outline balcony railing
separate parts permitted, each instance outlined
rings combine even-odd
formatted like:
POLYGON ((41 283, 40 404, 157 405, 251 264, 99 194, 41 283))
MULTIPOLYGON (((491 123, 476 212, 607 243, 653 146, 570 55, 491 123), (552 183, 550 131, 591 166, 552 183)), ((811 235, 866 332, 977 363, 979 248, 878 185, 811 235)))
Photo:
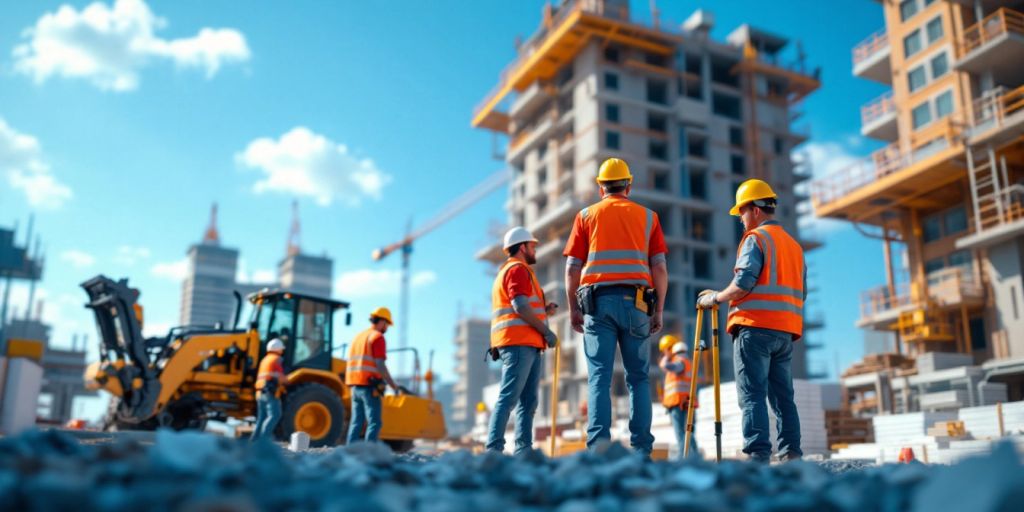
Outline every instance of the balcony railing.
POLYGON ((984 94, 973 102, 972 135, 976 135, 982 129, 1001 128, 1007 118, 1024 111, 1024 86, 1011 90, 1001 87, 996 88, 984 94))
POLYGON ((871 155, 811 184, 812 202, 816 207, 833 202, 855 191, 933 155, 938 152, 958 144, 961 131, 961 124, 955 121, 950 115, 910 135, 911 150, 902 149, 897 142, 875 151, 871 155))
POLYGON ((1007 8, 1001 8, 964 31, 960 47, 960 55, 964 56, 980 47, 986 43, 1000 36, 1013 32, 1024 35, 1024 14, 1007 8))
MULTIPOLYGON (((960 304, 966 300, 975 300, 983 298, 983 289, 981 284, 974 279, 974 274, 966 267, 949 267, 927 274, 928 290, 928 299, 935 305, 943 306, 960 304)), ((888 286, 884 285, 864 291, 861 298, 861 319, 870 319, 878 315, 915 303, 911 287, 907 282, 895 284, 894 293, 890 293, 888 286)))
POLYGON ((853 49, 853 62, 855 66, 882 50, 888 48, 889 44, 887 33, 885 29, 881 29, 866 38, 853 49))
POLYGON ((886 115, 895 112, 896 108, 891 90, 866 104, 861 107, 862 126, 866 126, 886 115))

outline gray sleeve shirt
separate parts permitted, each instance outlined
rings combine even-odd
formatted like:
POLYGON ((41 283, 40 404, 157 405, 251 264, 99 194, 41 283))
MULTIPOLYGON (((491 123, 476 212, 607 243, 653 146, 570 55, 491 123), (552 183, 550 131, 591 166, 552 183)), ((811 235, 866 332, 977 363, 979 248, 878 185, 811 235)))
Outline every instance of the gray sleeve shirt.
MULTIPOLYGON (((752 290, 758 279, 764 264, 764 255, 754 236, 749 236, 744 239, 736 263, 735 275, 733 282, 736 286, 748 292, 752 290)), ((807 276, 806 259, 803 263, 803 299, 806 300, 807 294, 807 276)))

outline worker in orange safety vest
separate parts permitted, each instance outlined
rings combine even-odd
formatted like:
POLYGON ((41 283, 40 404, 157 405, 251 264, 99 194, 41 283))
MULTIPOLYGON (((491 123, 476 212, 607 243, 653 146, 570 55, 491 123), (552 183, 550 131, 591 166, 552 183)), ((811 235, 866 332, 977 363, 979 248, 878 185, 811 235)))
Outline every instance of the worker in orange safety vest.
POLYGON ((378 441, 382 425, 382 397, 386 388, 385 384, 399 394, 399 388, 392 378, 385 363, 386 357, 386 343, 384 335, 393 323, 390 309, 381 306, 370 314, 371 327, 357 334, 350 346, 344 382, 351 388, 351 402, 350 423, 347 439, 348 444, 363 440, 370 442, 378 441))
POLYGON ((793 345, 803 334, 803 309, 806 296, 806 269, 802 247, 774 218, 778 197, 767 182, 757 179, 750 179, 741 184, 736 191, 736 202, 729 214, 739 216, 745 231, 738 248, 733 280, 723 291, 703 290, 698 299, 698 308, 710 309, 721 303, 729 304, 726 330, 732 335, 734 343, 734 365, 739 405, 742 411, 741 426, 744 438, 744 452, 754 461, 765 463, 770 462, 772 446, 766 402, 770 403, 778 420, 779 460, 789 460, 802 458, 799 414, 795 405, 791 368, 793 345))
POLYGON ((259 364, 257 378, 255 385, 257 401, 257 417, 254 431, 250 439, 254 441, 267 436, 272 436, 282 414, 280 396, 284 393, 284 389, 287 379, 282 362, 285 345, 281 340, 273 338, 266 345, 267 353, 259 364))
MULTIPOLYGON (((662 354, 659 366, 665 374, 664 381, 662 403, 671 418, 676 436, 680 457, 682 457, 685 440, 688 407, 690 403, 690 388, 693 377, 692 372, 692 364, 688 357, 688 346, 674 335, 669 334, 662 337, 659 343, 659 348, 662 354)), ((695 436, 691 434, 689 454, 698 454, 695 436)), ((696 397, 692 397, 694 410, 698 407, 696 397)), ((694 415, 694 424, 697 422, 694 415)))

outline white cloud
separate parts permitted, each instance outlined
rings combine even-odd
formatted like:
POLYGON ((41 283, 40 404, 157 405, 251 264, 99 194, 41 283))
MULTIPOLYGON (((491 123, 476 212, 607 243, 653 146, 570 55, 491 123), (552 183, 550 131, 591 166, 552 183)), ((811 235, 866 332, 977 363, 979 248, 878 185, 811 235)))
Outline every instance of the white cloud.
POLYGON ((40 143, 35 137, 16 131, 0 117, 0 172, 6 175, 10 187, 23 191, 29 204, 34 207, 46 209, 57 209, 73 196, 72 190, 52 175, 48 164, 44 161, 40 143))
POLYGON ((154 276, 174 281, 183 281, 187 275, 189 268, 189 262, 187 257, 177 261, 157 263, 151 267, 151 272, 154 276))
MULTIPOLYGON (((812 172, 813 180, 819 180, 835 173, 840 172, 861 161, 865 158, 856 154, 849 149, 853 147, 859 147, 852 144, 852 137, 848 137, 845 143, 831 141, 813 142, 808 142, 798 154, 802 158, 809 161, 812 172)), ((800 224, 802 232, 806 235, 819 237, 849 227, 850 223, 845 221, 828 218, 819 218, 813 215, 813 209, 808 205, 804 207, 798 205, 797 211, 801 214, 800 224)), ((799 189, 806 193, 811 183, 805 182, 799 185, 799 189)))
MULTIPOLYGON (((379 270, 367 269, 360 269, 342 274, 335 280, 334 295, 346 298, 359 297, 366 297, 399 294, 401 275, 400 271, 383 269, 379 270)), ((430 285, 438 281, 435 273, 431 271, 419 271, 410 276, 410 284, 412 288, 417 288, 430 285)))
POLYGON ((252 277, 252 282, 260 284, 268 283, 272 283, 276 281, 276 272, 272 270, 268 269, 258 269, 253 272, 252 277))
POLYGON ((117 252, 114 258, 116 262, 127 266, 131 266, 141 260, 149 258, 152 252, 146 247, 138 247, 126 245, 122 245, 117 248, 117 252))
POLYGON ((252 140, 244 150, 235 156, 238 164, 261 171, 264 177, 253 185, 253 190, 257 193, 272 191, 314 198, 319 205, 326 206, 336 200, 351 206, 358 205, 363 197, 379 199, 383 188, 392 179, 380 170, 371 159, 358 157, 352 154, 344 144, 337 143, 302 126, 292 129, 276 140, 265 137, 252 140))
POLYGON ((67 262, 76 268, 84 268, 92 266, 95 262, 95 257, 88 253, 75 249, 63 251, 60 256, 60 260, 67 262))
POLYGON ((53 76, 85 79, 103 90, 128 91, 138 88, 140 70, 153 61, 169 61, 182 68, 202 68, 207 78, 214 76, 223 64, 247 61, 251 56, 244 35, 237 30, 224 28, 202 28, 195 36, 168 40, 156 36, 155 32, 167 25, 166 20, 155 15, 143 0, 116 0, 112 6, 99 2, 91 3, 80 11, 69 5, 62 5, 54 12, 45 13, 34 25, 22 31, 25 41, 13 50, 15 71, 31 76, 38 84, 53 76))

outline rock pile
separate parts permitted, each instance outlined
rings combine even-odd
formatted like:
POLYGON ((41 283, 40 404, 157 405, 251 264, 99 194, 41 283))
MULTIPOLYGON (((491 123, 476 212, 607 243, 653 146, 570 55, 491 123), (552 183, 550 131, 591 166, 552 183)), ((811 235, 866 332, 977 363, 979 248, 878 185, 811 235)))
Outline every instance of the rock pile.
POLYGON ((1024 475, 1018 455, 1011 446, 1001 446, 991 455, 949 467, 914 464, 871 467, 847 461, 816 463, 801 461, 768 467, 730 460, 719 465, 702 461, 683 463, 646 462, 619 445, 608 445, 597 451, 551 460, 536 452, 520 457, 452 452, 435 457, 393 454, 384 445, 365 445, 291 453, 270 442, 251 444, 200 433, 158 432, 152 446, 130 439, 97 445, 83 444, 59 431, 32 431, 15 438, 0 439, 0 510, 241 511, 249 510, 510 512, 516 510, 574 512, 665 511, 904 511, 970 510, 984 512, 1024 508, 1024 475))

